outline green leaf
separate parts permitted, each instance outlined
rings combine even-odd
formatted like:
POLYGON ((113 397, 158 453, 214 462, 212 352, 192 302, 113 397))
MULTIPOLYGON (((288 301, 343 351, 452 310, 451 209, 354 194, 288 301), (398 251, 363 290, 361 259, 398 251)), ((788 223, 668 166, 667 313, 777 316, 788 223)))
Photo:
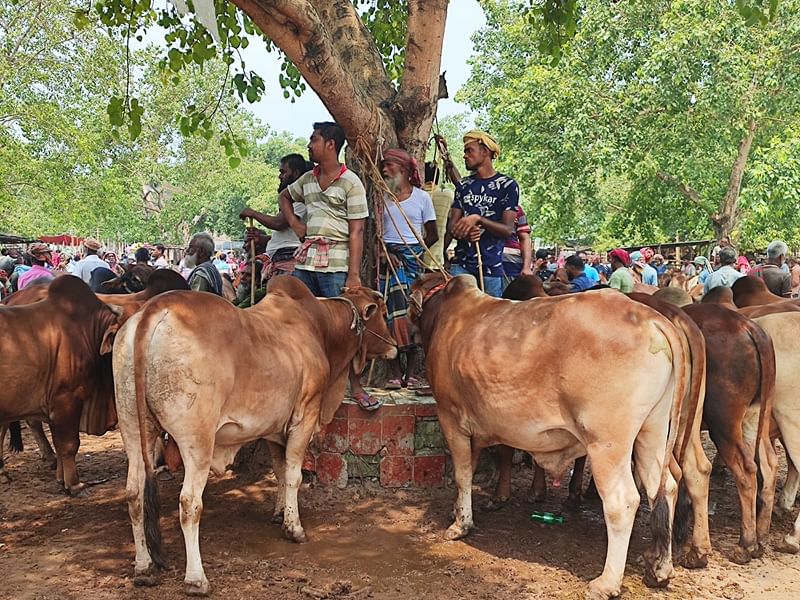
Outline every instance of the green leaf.
POLYGON ((73 24, 77 30, 81 31, 87 29, 91 24, 89 16, 87 10, 78 10, 73 13, 73 24))
POLYGON ((236 168, 240 165, 241 161, 241 158, 235 156, 231 156, 228 160, 229 164, 232 168, 236 168))

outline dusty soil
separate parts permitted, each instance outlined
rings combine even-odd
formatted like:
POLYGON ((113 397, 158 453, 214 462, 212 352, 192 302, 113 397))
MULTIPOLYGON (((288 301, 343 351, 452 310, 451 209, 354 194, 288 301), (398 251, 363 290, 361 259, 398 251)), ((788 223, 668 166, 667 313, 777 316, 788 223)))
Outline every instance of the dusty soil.
MULTIPOLYGON (((348 599, 504 599, 581 598, 587 582, 601 572, 605 553, 605 532, 599 503, 592 500, 560 526, 535 524, 528 517, 534 507, 523 500, 531 478, 528 467, 515 468, 513 502, 498 512, 483 511, 489 488, 475 490, 477 530, 464 540, 450 543, 442 539, 456 490, 385 490, 366 483, 343 490, 305 486, 300 495, 301 513, 310 542, 299 546, 282 538, 280 527, 269 522, 276 488, 273 475, 231 475, 209 481, 200 535, 206 571, 215 598, 348 599)), ((83 480, 92 484, 87 498, 70 499, 59 492, 52 471, 41 465, 30 438, 25 452, 6 461, 14 482, 0 485, 0 599, 104 599, 134 598, 167 600, 183 598, 184 549, 177 514, 180 479, 161 483, 162 525, 171 566, 157 588, 135 588, 132 582, 133 546, 124 494, 126 460, 118 432, 100 438, 84 436, 78 463, 83 480)), ((668 591, 652 591, 643 586, 640 556, 649 540, 642 509, 633 534, 622 595, 628 599, 727 599, 758 598, 768 600, 798 598, 800 558, 768 550, 763 558, 741 567, 727 560, 738 537, 738 507, 731 477, 713 480, 711 529, 714 551, 707 569, 692 572, 679 567, 668 591)), ((558 511, 566 491, 561 488, 536 510, 558 511)), ((773 544, 789 529, 789 520, 773 520, 773 544)))

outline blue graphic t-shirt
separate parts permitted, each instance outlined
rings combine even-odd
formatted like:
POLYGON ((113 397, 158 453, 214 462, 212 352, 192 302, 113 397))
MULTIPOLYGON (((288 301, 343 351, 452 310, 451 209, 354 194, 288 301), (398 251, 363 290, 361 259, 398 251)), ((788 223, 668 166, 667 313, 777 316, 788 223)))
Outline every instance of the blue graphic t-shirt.
MULTIPOLYGON (((505 211, 513 211, 515 215, 519 201, 519 186, 511 177, 497 172, 492 178, 482 179, 472 176, 464 178, 457 186, 452 207, 463 210, 464 216, 476 214, 493 221, 502 222, 505 211)), ((500 277, 504 274, 502 260, 505 239, 497 237, 485 230, 480 239, 480 244, 484 275, 500 277)), ((478 262, 474 244, 466 240, 458 240, 455 252, 454 262, 474 275, 478 275, 478 262)))

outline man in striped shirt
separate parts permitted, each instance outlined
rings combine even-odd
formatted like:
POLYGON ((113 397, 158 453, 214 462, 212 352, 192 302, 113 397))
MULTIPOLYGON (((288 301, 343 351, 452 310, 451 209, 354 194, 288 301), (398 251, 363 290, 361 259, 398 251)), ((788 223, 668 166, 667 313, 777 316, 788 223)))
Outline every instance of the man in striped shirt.
MULTIPOLYGON (((302 242, 295 255, 297 260, 294 275, 304 282, 316 297, 338 297, 343 287, 361 287, 360 271, 363 249, 364 227, 369 214, 365 188, 357 175, 339 162, 339 155, 345 140, 344 130, 334 122, 314 123, 308 147, 309 159, 317 165, 282 191, 279 197, 279 206, 288 224, 302 242), (305 203, 306 207, 306 221, 302 221, 295 215, 293 202, 305 203)), ((364 391, 358 374, 352 373, 350 381, 353 398, 366 410, 376 410, 381 404, 364 391)))

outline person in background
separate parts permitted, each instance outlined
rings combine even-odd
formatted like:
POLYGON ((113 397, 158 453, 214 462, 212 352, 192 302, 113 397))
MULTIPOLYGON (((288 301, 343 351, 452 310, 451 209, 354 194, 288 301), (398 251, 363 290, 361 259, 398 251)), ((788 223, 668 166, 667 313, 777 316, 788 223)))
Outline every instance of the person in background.
POLYGON ((731 287, 736 280, 745 276, 734 268, 737 260, 737 254, 735 249, 731 246, 727 246, 722 248, 718 254, 718 259, 720 263, 721 267, 709 275, 704 284, 704 294, 716 287, 721 286, 731 287))
POLYGON ((120 276, 124 274, 124 270, 118 261, 117 255, 113 252, 106 252, 103 258, 109 265, 110 269, 115 275, 120 276))
POLYGON ((688 279, 697 276, 697 270, 694 264, 689 256, 685 256, 682 261, 681 273, 688 279))
POLYGON ((52 280, 54 276, 48 265, 51 262, 52 256, 51 250, 47 244, 41 243, 35 243, 30 246, 28 252, 30 256, 31 264, 31 269, 20 275, 17 284, 18 289, 21 290, 31 283, 42 280, 52 280))
POLYGON ((800 291, 800 263, 796 257, 791 257, 787 259, 790 270, 791 281, 792 289, 792 296, 796 297, 800 291))
POLYGON ((658 277, 662 275, 668 270, 669 266, 665 261, 663 255, 656 253, 653 257, 651 262, 651 266, 655 269, 658 277))
POLYGON ((581 292, 593 288, 598 282, 591 279, 585 272, 586 267, 583 259, 578 255, 572 255, 565 260, 565 268, 570 282, 569 287, 569 292, 581 292))
POLYGON ((191 290, 213 293, 222 297, 222 279, 220 273, 213 264, 211 260, 214 249, 214 241, 210 234, 202 232, 191 237, 184 261, 185 266, 191 271, 188 277, 188 282, 191 290))
POLYGON ((736 268, 739 272, 747 276, 751 270, 750 262, 746 256, 742 255, 737 258, 736 268))
POLYGON ((628 268, 630 261, 629 254, 624 250, 617 248, 608 253, 610 265, 613 270, 608 282, 609 287, 616 289, 624 293, 631 293, 634 288, 634 283, 633 278, 628 268))
POLYGON ((603 253, 603 255, 599 254, 593 254, 590 261, 593 267, 600 276, 600 281, 606 284, 612 273, 612 269, 608 261, 607 253, 603 253))
POLYGON ((550 252, 543 248, 536 251, 534 264, 533 265, 533 272, 544 282, 550 281, 554 273, 549 268, 549 261, 552 256, 550 252))
POLYGON ((166 247, 162 244, 156 244, 154 248, 151 251, 152 266, 157 269, 165 268, 169 268, 169 263, 165 257, 166 247))
POLYGON ((430 194, 433 204, 436 217, 438 241, 430 249, 430 254, 426 252, 423 262, 425 269, 431 271, 443 267, 442 261, 444 253, 444 239, 446 231, 449 211, 454 199, 454 192, 439 185, 442 173, 435 162, 426 162, 425 167, 425 179, 422 189, 430 194))
POLYGON ((91 274, 96 268, 101 267, 110 268, 108 263, 103 260, 98 256, 101 246, 100 242, 92 238, 86 238, 83 242, 83 249, 85 253, 85 257, 74 264, 71 274, 80 278, 88 285, 91 279, 91 274))
POLYGON ((594 285, 598 284, 601 282, 599 273, 589 262, 587 254, 585 251, 578 251, 577 256, 583 261, 584 267, 583 271, 588 278, 592 281, 594 285))
POLYGON ((790 297, 792 288, 792 279, 790 273, 781 269, 788 253, 788 248, 786 244, 779 240, 774 240, 767 248, 767 259, 765 263, 750 270, 749 275, 762 279, 768 288, 773 294, 784 297, 790 297))
POLYGON ((521 274, 532 274, 532 253, 531 230, 524 211, 521 205, 517 206, 514 224, 514 232, 505 242, 502 257, 504 276, 504 288, 521 274))
POLYGON ((698 268, 699 272, 698 284, 704 285, 709 276, 713 273, 713 271, 710 260, 704 256, 698 256, 693 261, 694 265, 698 268))
POLYGON ((640 249, 641 259, 634 259, 632 254, 631 258, 638 266, 643 260, 642 272, 641 270, 642 282, 644 284, 658 287, 658 274, 655 268, 650 264, 655 254, 653 250, 649 247, 645 247, 640 249))

